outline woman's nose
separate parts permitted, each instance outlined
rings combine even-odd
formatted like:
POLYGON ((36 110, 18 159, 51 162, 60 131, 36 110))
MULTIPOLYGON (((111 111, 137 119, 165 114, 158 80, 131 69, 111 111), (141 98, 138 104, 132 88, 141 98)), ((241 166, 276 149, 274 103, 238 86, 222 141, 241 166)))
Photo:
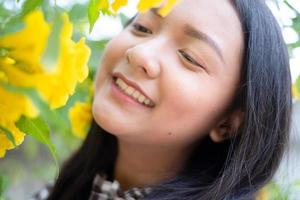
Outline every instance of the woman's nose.
POLYGON ((136 70, 140 71, 140 72, 145 74, 148 78, 154 79, 158 77, 160 73, 161 68, 160 70, 159 57, 158 52, 153 52, 153 49, 148 48, 145 46, 142 47, 141 44, 130 48, 126 51, 126 55, 125 55, 128 62, 131 66, 136 68, 136 70))

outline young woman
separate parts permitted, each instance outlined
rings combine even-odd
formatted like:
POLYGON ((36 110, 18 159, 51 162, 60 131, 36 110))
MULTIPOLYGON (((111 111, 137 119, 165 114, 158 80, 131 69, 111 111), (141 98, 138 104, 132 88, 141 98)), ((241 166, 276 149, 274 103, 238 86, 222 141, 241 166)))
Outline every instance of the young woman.
POLYGON ((121 191, 133 191, 137 195, 132 199, 205 200, 254 199, 257 193, 274 175, 288 141, 291 109, 290 77, 287 50, 275 19, 263 1, 259 0, 186 0, 178 3, 166 17, 161 17, 155 9, 136 16, 120 34, 115 37, 107 44, 95 81, 95 93, 92 112, 94 119, 89 134, 81 147, 64 166, 48 199, 106 199, 128 199, 121 191), (113 180, 110 192, 104 193, 103 183, 107 184, 113 180))

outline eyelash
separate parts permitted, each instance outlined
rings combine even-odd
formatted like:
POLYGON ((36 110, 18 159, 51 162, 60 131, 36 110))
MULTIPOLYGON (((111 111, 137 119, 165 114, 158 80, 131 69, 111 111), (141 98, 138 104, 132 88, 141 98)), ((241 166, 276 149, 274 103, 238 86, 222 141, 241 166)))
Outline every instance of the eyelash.
MULTIPOLYGON (((178 52, 180 55, 182 57, 188 62, 199 67, 204 68, 202 65, 197 62, 188 54, 182 50, 178 50, 178 52)), ((148 28, 138 23, 134 23, 133 26, 134 30, 144 34, 152 34, 152 31, 148 28)))
POLYGON ((180 55, 181 56, 188 62, 194 65, 198 66, 202 68, 205 68, 203 66, 196 61, 188 54, 182 50, 178 50, 178 52, 180 55))
POLYGON ((152 31, 148 28, 138 23, 134 23, 133 26, 134 30, 135 30, 139 32, 148 34, 152 34, 152 31))

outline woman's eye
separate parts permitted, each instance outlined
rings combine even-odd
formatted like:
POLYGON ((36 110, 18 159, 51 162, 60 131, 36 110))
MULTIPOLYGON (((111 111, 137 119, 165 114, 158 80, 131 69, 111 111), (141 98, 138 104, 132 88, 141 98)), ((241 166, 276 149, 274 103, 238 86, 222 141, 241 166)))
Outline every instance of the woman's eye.
POLYGON ((178 50, 178 52, 180 55, 182 57, 188 62, 194 65, 204 68, 203 66, 193 59, 193 57, 192 57, 184 51, 182 50, 178 50))
POLYGON ((152 34, 152 31, 148 28, 138 23, 134 23, 133 26, 134 30, 142 33, 152 34))

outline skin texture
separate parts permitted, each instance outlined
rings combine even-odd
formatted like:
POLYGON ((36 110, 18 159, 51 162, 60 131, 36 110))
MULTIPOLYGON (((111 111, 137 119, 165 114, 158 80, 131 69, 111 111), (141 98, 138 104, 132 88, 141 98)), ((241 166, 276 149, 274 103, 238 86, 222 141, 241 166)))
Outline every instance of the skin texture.
POLYGON ((221 142, 230 131, 238 126, 241 120, 239 112, 228 112, 239 86, 243 51, 243 36, 238 16, 230 2, 226 0, 185 0, 174 7, 170 14, 163 18, 159 16, 153 11, 138 15, 134 21, 108 43, 102 58, 100 67, 96 74, 94 102, 92 111, 95 120, 102 128, 118 137, 119 150, 114 173, 124 189, 134 186, 141 186, 158 182, 175 175, 192 149, 195 142, 208 135, 216 142, 221 142), (139 106, 123 101, 112 93, 111 86, 113 72, 118 72, 122 74, 128 79, 139 85, 142 89, 156 104, 153 108, 139 106), (206 41, 187 36, 184 31, 186 24, 206 34, 216 44, 212 45, 206 41), (218 51, 212 46, 219 46, 218 51))

